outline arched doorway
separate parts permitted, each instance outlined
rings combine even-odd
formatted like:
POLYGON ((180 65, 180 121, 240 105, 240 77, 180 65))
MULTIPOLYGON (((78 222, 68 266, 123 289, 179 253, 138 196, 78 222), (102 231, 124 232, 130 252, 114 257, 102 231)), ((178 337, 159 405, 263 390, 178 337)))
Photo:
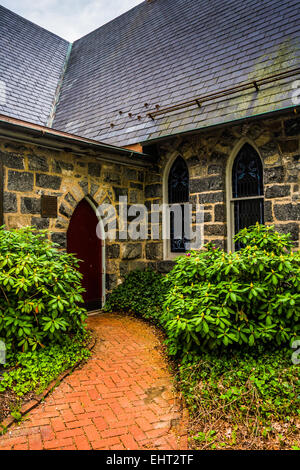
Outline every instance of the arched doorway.
POLYGON ((84 198, 76 207, 70 221, 69 227, 67 233, 67 251, 70 253, 75 253, 77 257, 81 260, 79 269, 83 276, 82 284, 86 291, 83 296, 86 308, 90 311, 96 309, 101 308, 102 304, 103 291, 102 282, 103 270, 102 241, 97 237, 96 230, 98 219, 94 210, 89 202, 84 198))

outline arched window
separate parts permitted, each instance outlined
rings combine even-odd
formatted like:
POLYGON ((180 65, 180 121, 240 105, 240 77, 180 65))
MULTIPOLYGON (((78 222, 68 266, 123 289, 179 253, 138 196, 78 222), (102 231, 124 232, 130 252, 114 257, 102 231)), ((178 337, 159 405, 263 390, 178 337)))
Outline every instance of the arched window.
MULTIPOLYGON (((264 224, 263 173, 263 169, 261 160, 258 154, 250 144, 245 144, 239 152, 234 161, 232 169, 232 196, 231 203, 233 211, 234 225, 233 229, 235 234, 244 228, 253 225, 257 222, 264 224)), ((235 249, 241 248, 237 243, 235 249)))
POLYGON ((185 252, 186 250, 185 245, 188 240, 184 235, 186 235, 184 228, 185 227, 184 220, 184 203, 189 202, 189 174, 187 166, 183 158, 181 157, 177 157, 170 170, 168 180, 168 202, 170 205, 175 204, 179 204, 181 208, 181 215, 180 222, 182 229, 182 234, 181 238, 175 238, 174 227, 174 217, 175 213, 171 211, 170 216, 170 248, 171 252, 176 253, 185 252))

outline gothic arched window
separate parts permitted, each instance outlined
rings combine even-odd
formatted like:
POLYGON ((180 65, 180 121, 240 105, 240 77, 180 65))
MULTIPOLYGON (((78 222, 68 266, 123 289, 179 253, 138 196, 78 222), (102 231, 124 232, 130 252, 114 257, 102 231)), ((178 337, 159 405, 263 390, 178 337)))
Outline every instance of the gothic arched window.
MULTIPOLYGON (((249 226, 254 225, 258 222, 264 224, 264 212, 263 169, 261 160, 258 154, 250 144, 245 144, 241 149, 235 159, 232 168, 232 198, 234 222, 234 235, 242 229, 249 226)), ((235 244, 235 249, 240 249, 239 244, 235 244)))
POLYGON ((175 238, 174 225, 174 217, 176 216, 176 212, 171 211, 170 216, 170 230, 171 252, 176 253, 185 252, 186 250, 185 245, 188 240, 185 236, 184 211, 184 203, 189 202, 189 174, 187 166, 183 158, 181 157, 177 157, 170 170, 168 180, 168 201, 169 205, 178 204, 181 208, 179 225, 181 223, 182 235, 180 238, 175 238))

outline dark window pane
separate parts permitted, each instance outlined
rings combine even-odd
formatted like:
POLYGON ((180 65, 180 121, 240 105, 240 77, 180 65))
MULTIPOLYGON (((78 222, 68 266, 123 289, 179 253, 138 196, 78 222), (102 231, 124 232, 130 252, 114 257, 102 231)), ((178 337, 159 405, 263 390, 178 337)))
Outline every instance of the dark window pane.
MULTIPOLYGON (((183 158, 179 157, 175 160, 172 166, 169 174, 168 185, 168 200, 169 204, 177 204, 184 203, 189 201, 189 175, 187 166, 183 158)), ((171 248, 171 252, 186 252, 185 245, 187 241, 183 236, 184 232, 184 212, 183 205, 181 205, 182 212, 181 213, 182 237, 179 239, 175 239, 174 232, 174 213, 171 212, 170 217, 170 228, 171 248)))
POLYGON ((178 203, 189 202, 189 178, 188 169, 186 164, 182 157, 178 157, 173 164, 170 171, 169 176, 168 186, 169 200, 169 204, 178 203))
POLYGON ((263 177, 262 164, 259 156, 253 147, 248 144, 245 144, 240 151, 235 159, 232 171, 232 184, 233 198, 248 197, 252 196, 263 195, 263 177))
MULTIPOLYGON (((263 199, 248 199, 240 201, 234 201, 234 206, 235 234, 236 234, 242 229, 249 226, 254 225, 258 222, 263 225, 264 221, 264 203, 263 199)), ((235 249, 238 250, 243 246, 239 243, 235 243, 235 249)))
MULTIPOLYGON (((232 190, 233 198, 248 198, 255 196, 263 196, 263 169, 261 159, 253 147, 249 144, 245 144, 238 154, 234 162, 232 170, 232 190)), ((239 201, 234 201, 234 229, 236 235, 241 229, 254 225, 258 222, 262 224, 264 223, 264 216, 263 199, 247 199, 239 201)), ((235 243, 235 249, 240 249, 243 245, 235 243)))
POLYGON ((174 212, 171 212, 170 217, 170 232, 171 248, 171 252, 183 252, 187 251, 185 246, 189 239, 183 236, 187 234, 184 231, 184 205, 181 205, 181 232, 182 236, 179 238, 175 238, 174 221, 174 212))

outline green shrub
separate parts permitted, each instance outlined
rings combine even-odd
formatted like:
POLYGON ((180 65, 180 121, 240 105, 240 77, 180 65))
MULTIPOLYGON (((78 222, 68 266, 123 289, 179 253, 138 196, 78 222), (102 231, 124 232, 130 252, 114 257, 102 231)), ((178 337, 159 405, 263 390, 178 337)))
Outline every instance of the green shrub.
POLYGON ((162 320, 168 337, 169 353, 175 355, 187 354, 203 350, 246 346, 248 347, 286 344, 298 335, 299 327, 300 305, 300 255, 290 251, 292 245, 288 235, 279 235, 273 228, 257 225, 241 231, 235 238, 246 246, 236 253, 227 253, 208 244, 203 251, 195 251, 177 259, 177 263, 168 276, 171 287, 167 295, 162 320))
POLYGON ((0 235, 0 339, 4 341, 8 349, 27 351, 51 344, 65 342, 66 335, 84 331, 84 321, 86 317, 86 310, 77 305, 83 301, 81 294, 83 290, 80 282, 82 277, 77 268, 79 263, 74 256, 58 250, 57 246, 46 238, 46 231, 38 231, 31 227, 8 231, 1 227, 0 235))
POLYGON ((132 312, 144 318, 151 319, 159 323, 162 311, 162 306, 168 286, 164 281, 164 277, 152 270, 140 271, 136 270, 129 273, 126 277, 123 283, 118 286, 109 296, 104 308, 105 311, 125 311, 132 312))
POLYGON ((4 366, 10 370, 3 374, 0 383, 0 392, 7 390, 12 390, 20 397, 31 391, 39 393, 65 370, 72 367, 79 361, 86 359, 90 356, 90 352, 86 347, 87 335, 77 334, 72 338, 65 336, 63 345, 53 345, 34 351, 10 353, 7 358, 7 364, 4 366))

